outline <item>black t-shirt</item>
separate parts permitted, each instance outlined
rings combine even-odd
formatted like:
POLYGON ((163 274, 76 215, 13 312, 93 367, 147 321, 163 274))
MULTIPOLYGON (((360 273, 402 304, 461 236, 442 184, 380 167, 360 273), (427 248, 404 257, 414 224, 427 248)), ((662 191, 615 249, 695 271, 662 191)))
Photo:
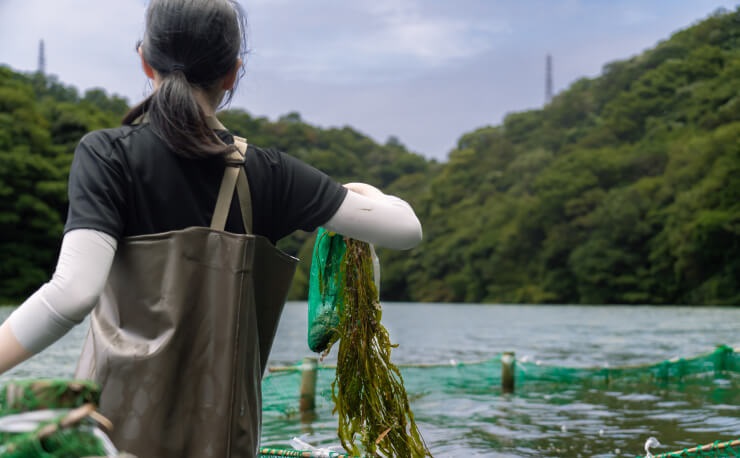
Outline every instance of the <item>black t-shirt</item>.
MULTIPOLYGON (((190 159, 174 153, 154 133, 148 123, 95 131, 82 138, 75 152, 69 179, 69 210, 64 232, 76 229, 96 229, 119 239, 123 237, 159 233, 194 226, 209 226, 225 166, 222 157, 190 159)), ((345 197, 346 189, 322 172, 282 152, 248 145, 245 164, 252 199, 253 233, 264 236, 274 243, 298 229, 311 231, 331 218, 345 197)), ((244 233, 240 216, 238 200, 235 194, 225 228, 229 232, 244 233)), ((216 131, 225 143, 233 143, 233 138, 227 131, 216 131)))

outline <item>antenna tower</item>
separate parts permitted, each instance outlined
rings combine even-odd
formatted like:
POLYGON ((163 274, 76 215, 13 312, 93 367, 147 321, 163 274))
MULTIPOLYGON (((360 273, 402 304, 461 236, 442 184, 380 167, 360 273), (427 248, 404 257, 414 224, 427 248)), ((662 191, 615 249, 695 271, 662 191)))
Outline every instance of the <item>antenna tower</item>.
POLYGON ((43 39, 41 39, 39 44, 38 63, 38 72, 42 74, 45 74, 45 68, 46 64, 45 59, 45 52, 44 43, 43 39))
POLYGON ((550 53, 546 57, 546 70, 545 93, 545 103, 546 105, 550 103, 552 99, 553 95, 552 67, 552 59, 550 53))

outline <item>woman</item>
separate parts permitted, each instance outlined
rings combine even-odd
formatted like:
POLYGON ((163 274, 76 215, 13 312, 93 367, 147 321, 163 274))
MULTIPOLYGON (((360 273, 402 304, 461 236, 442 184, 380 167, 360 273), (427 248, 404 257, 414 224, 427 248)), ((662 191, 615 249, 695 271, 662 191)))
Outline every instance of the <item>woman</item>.
POLYGON ((234 88, 241 70, 244 47, 244 17, 236 0, 152 0, 147 11, 145 36, 138 49, 145 74, 153 80, 154 93, 127 114, 121 127, 86 134, 76 149, 69 180, 69 211, 57 267, 52 279, 31 296, 0 326, 0 373, 10 369, 57 340, 92 311, 91 331, 78 367, 78 375, 93 378, 102 385, 101 412, 114 420, 113 440, 121 448, 141 456, 253 456, 257 453, 261 412, 260 381, 292 272, 292 261, 274 248, 274 243, 298 229, 312 231, 319 226, 353 238, 389 248, 408 249, 421 242, 421 226, 409 204, 363 183, 340 185, 321 172, 281 152, 255 147, 230 134, 215 118, 216 109, 234 88))

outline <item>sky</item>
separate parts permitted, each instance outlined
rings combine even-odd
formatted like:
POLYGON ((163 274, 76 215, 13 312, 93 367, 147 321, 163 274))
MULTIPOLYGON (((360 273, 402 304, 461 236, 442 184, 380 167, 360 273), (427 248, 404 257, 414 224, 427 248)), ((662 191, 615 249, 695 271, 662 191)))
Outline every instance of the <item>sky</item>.
MULTIPOLYGON (((735 10, 740 2, 714 0, 249 0, 242 0, 248 23, 248 53, 245 76, 230 106, 274 120, 290 112, 299 112, 304 122, 323 127, 340 127, 348 125, 382 143, 393 135, 414 152, 443 161, 462 135, 485 125, 499 125, 507 114, 543 107, 545 96, 545 56, 552 55, 554 93, 560 92, 581 77, 597 77, 606 63, 634 56, 707 16, 720 7, 735 10)), ((146 0, 0 0, 0 62, 20 72, 37 70, 39 41, 44 39, 46 72, 83 91, 97 86, 137 103, 151 90, 133 48, 143 35, 146 0)))

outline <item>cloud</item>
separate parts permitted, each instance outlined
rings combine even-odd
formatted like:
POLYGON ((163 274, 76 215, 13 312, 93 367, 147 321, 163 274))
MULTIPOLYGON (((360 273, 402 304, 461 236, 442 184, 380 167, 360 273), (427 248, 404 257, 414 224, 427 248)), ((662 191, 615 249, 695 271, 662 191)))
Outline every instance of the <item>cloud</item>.
POLYGON ((340 83, 376 83, 411 79, 430 69, 442 67, 452 62, 475 57, 496 46, 498 36, 509 34, 510 29, 506 23, 488 18, 482 20, 463 10, 457 10, 455 14, 441 14, 424 6, 421 2, 410 0, 399 2, 391 0, 340 2, 318 0, 307 7, 305 3, 284 1, 278 4, 258 3, 247 3, 252 20, 267 16, 289 29, 293 39, 289 41, 276 33, 271 34, 265 45, 255 44, 252 59, 265 61, 288 80, 318 81, 340 83), (306 40, 295 40, 296 35, 310 37, 306 40))
POLYGON ((509 33, 511 29, 504 23, 497 23, 489 18, 485 21, 479 21, 470 17, 433 17, 428 10, 424 10, 418 1, 398 2, 394 0, 383 0, 364 4, 368 12, 375 15, 383 25, 361 39, 356 48, 369 55, 397 55, 418 60, 423 63, 435 66, 444 65, 451 60, 472 57, 488 50, 495 45, 495 35, 509 33))
POLYGON ((634 8, 628 8, 624 9, 621 13, 621 18, 620 24, 627 26, 636 26, 644 24, 653 21, 655 18, 655 16, 642 9, 636 7, 634 8))

